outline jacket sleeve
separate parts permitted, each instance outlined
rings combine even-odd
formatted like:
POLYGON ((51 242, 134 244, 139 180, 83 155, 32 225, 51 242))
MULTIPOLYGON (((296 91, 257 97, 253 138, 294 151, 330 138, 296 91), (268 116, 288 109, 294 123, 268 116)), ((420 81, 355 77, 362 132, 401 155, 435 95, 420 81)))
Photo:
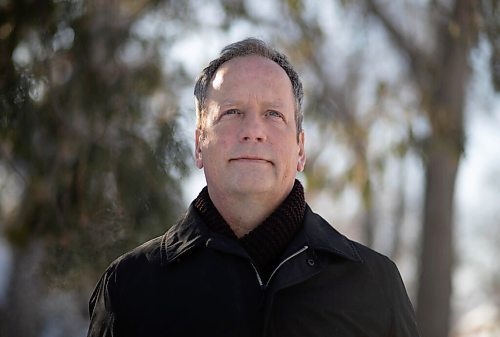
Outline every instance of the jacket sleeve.
POLYGON ((90 299, 89 305, 90 324, 87 337, 119 337, 119 335, 116 331, 116 302, 117 298, 115 294, 116 290, 115 277, 115 271, 113 266, 110 266, 103 275, 96 286, 90 299))
POLYGON ((395 264, 391 260, 391 264, 393 269, 392 292, 392 314, 391 337, 418 337, 420 336, 413 307, 407 293, 400 274, 395 264))

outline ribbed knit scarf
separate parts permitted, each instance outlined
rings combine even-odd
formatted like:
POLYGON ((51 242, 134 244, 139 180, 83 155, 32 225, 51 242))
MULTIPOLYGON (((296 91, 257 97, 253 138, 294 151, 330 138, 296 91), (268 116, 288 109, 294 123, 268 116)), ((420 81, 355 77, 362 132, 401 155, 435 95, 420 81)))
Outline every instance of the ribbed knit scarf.
POLYGON ((266 280, 279 262, 278 260, 291 240, 302 225, 305 211, 305 203, 303 187, 299 181, 295 180, 293 189, 281 205, 266 219, 258 226, 246 235, 239 239, 237 237, 218 211, 213 204, 208 193, 207 186, 203 189, 193 203, 196 209, 200 212, 201 216, 211 231, 216 232, 238 241, 250 256, 260 275, 266 280))

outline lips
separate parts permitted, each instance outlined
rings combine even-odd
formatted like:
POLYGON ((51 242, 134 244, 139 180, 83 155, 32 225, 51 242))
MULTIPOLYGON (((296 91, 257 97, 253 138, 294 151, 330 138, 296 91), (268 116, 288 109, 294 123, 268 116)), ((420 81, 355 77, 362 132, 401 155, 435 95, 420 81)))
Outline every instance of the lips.
POLYGON ((230 159, 230 161, 248 162, 250 163, 254 162, 255 163, 268 163, 272 164, 272 161, 266 159, 261 157, 255 156, 248 156, 244 155, 246 156, 240 156, 233 158, 230 159))

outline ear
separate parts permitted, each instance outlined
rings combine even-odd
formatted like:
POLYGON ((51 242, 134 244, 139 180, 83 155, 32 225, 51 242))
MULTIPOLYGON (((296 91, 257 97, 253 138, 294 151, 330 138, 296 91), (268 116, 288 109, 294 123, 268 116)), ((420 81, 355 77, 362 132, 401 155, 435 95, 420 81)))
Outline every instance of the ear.
POLYGON ((305 140, 304 131, 301 131, 298 137, 298 145, 299 149, 298 156, 297 171, 301 173, 304 169, 306 161, 304 142, 305 140))
POLYGON ((195 132, 195 161, 196 167, 200 169, 203 168, 203 164, 201 146, 203 134, 203 132, 201 129, 197 128, 195 132))

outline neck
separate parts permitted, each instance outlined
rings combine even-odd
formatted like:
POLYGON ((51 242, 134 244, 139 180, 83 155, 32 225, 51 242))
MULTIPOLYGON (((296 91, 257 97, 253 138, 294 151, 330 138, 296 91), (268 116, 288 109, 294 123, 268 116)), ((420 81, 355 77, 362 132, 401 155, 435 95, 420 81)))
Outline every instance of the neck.
POLYGON ((208 186, 208 193, 214 205, 237 237, 240 238, 247 234, 257 227, 277 209, 291 191, 293 186, 288 189, 284 195, 279 198, 275 198, 271 199, 261 195, 227 195, 212 191, 208 186))

